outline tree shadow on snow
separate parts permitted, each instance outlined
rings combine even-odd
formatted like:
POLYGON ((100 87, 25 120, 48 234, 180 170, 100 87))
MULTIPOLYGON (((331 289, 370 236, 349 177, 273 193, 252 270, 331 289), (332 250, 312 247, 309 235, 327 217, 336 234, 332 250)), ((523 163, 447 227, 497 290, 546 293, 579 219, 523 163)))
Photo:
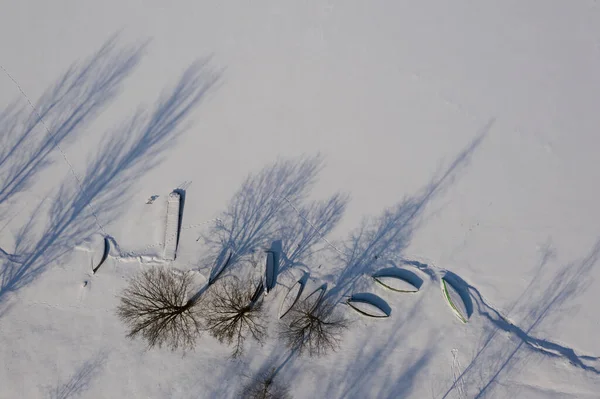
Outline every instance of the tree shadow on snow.
MULTIPOLYGON (((346 370, 342 373, 325 374, 330 378, 320 379, 318 388, 321 397, 335 398, 366 397, 389 398, 409 397, 419 379, 419 375, 423 373, 433 356, 436 338, 436 333, 432 331, 428 332, 426 349, 419 351, 397 351, 403 347, 401 343, 409 332, 406 328, 417 319, 421 308, 422 297, 412 305, 409 312, 402 314, 391 320, 394 324, 387 330, 391 333, 381 341, 370 338, 355 347, 349 353, 350 348, 346 349, 343 358, 344 364, 337 364, 336 370, 346 370)), ((375 324, 365 328, 377 328, 375 324)))
POLYGON ((315 200, 292 208, 293 212, 286 212, 280 235, 283 245, 281 271, 282 273, 296 266, 305 266, 304 262, 309 259, 316 261, 315 257, 320 251, 331 250, 329 241, 325 241, 327 236, 337 225, 343 216, 349 200, 349 195, 341 193, 337 193, 323 201, 315 200))
POLYGON ((90 161, 82 174, 75 179, 70 173, 65 176, 48 203, 44 200, 39 203, 24 226, 17 233, 11 259, 4 257, 0 272, 0 302, 7 293, 15 291, 30 283, 52 263, 98 231, 107 236, 104 226, 119 217, 119 208, 127 199, 131 189, 140 176, 160 163, 163 152, 175 143, 175 139, 185 130, 183 123, 188 115, 200 102, 209 89, 217 82, 219 75, 209 69, 206 60, 191 65, 182 75, 174 87, 162 93, 155 105, 150 111, 139 108, 132 117, 106 135, 99 146, 89 156, 90 161))
MULTIPOLYGON (((564 265, 554 276, 551 281, 543 281, 542 269, 548 258, 544 256, 533 278, 522 294, 508 311, 518 307, 525 311, 525 316, 518 326, 506 318, 489 304, 474 286, 467 286, 475 301, 477 312, 489 322, 491 326, 471 361, 445 393, 442 398, 449 397, 459 384, 466 386, 473 398, 481 398, 491 393, 502 377, 510 373, 518 364, 525 354, 537 354, 548 357, 567 361, 574 367, 596 375, 600 374, 600 357, 577 354, 573 349, 549 340, 535 336, 536 329, 554 313, 564 307, 567 301, 573 299, 584 292, 590 283, 589 274, 600 257, 600 242, 599 240, 583 260, 564 265), (502 332, 510 333, 507 338, 502 332)), ((558 322, 555 315, 553 324, 558 322)))
POLYGON ((359 228, 353 232, 344 244, 343 254, 340 260, 343 266, 333 273, 336 277, 336 285, 327 294, 338 299, 350 293, 358 279, 365 274, 371 275, 381 263, 379 260, 398 259, 409 243, 415 229, 417 228, 426 205, 450 186, 461 172, 468 164, 471 156, 490 130, 494 122, 493 118, 481 130, 477 135, 455 158, 446 170, 439 176, 433 178, 425 188, 415 195, 407 197, 394 206, 386 210, 378 217, 365 219, 359 228))
POLYGON ((207 248, 207 254, 200 268, 210 270, 210 281, 214 281, 223 272, 227 257, 232 254, 226 268, 232 268, 241 258, 258 250, 265 250, 275 241, 281 241, 281 248, 277 252, 279 263, 276 268, 279 272, 283 272, 310 254, 322 235, 327 234, 341 218, 348 198, 341 194, 335 194, 326 201, 314 201, 306 203, 306 199, 323 165, 323 158, 319 155, 309 157, 301 157, 277 161, 265 167, 257 173, 250 174, 228 204, 227 209, 219 216, 218 221, 203 237, 207 248), (320 233, 316 233, 314 229, 319 229, 320 233))
POLYGON ((67 399, 77 397, 89 389, 93 381, 104 368, 107 360, 108 354, 105 352, 101 352, 80 366, 72 376, 67 381, 60 383, 53 389, 51 389, 48 395, 50 399, 67 399))
MULTIPOLYGON (((409 333, 408 327, 414 327, 413 323, 417 320, 422 306, 423 297, 420 297, 411 307, 407 313, 397 313, 395 318, 391 319, 393 323, 388 330, 390 334, 382 337, 384 341, 375 341, 371 339, 365 339, 362 343, 355 347, 355 351, 346 363, 347 372, 340 375, 335 379, 327 381, 323 390, 325 397, 366 397, 389 398, 408 397, 416 384, 419 376, 426 368, 434 352, 436 333, 428 330, 427 344, 424 350, 419 352, 411 351, 409 357, 397 358, 402 355, 396 350, 402 347, 401 343, 409 333), (402 369, 397 367, 401 361, 402 369)), ((376 328, 376 326, 370 326, 366 328, 376 328)))
MULTIPOLYGON (((5 222, 5 227, 16 214, 15 209, 22 199, 19 195, 27 190, 38 180, 40 173, 57 161, 61 161, 55 150, 60 146, 73 142, 118 93, 123 81, 139 63, 145 48, 146 44, 131 46, 119 46, 116 34, 108 40, 94 55, 83 62, 73 64, 41 97, 35 104, 35 111, 32 111, 29 104, 16 101, 0 114, 0 128, 3 132, 0 136, 0 222, 5 222)), ((5 293, 16 288, 21 277, 19 270, 30 269, 24 254, 15 248, 9 252, 4 250, 0 251, 0 302, 5 293)), ((39 216, 47 205, 46 201, 41 201, 33 213, 39 216)), ((26 237, 23 232, 17 239, 17 246, 21 246, 26 237)))
POLYGON ((23 101, 16 101, 0 114, 0 187, 0 205, 9 205, 14 197, 30 188, 39 173, 47 167, 61 158, 52 152, 59 146, 73 142, 118 93, 124 80, 138 64, 147 45, 119 46, 116 34, 102 46, 94 55, 83 62, 74 64, 57 81, 54 85, 44 92, 32 110, 30 104, 23 101))

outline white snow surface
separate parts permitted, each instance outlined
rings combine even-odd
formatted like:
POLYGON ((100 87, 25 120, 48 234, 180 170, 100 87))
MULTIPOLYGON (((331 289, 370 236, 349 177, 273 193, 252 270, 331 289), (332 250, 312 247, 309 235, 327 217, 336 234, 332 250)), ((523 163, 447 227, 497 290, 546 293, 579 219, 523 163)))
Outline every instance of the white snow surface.
MULTIPOLYGON (((0 0, 0 398, 236 398, 245 379, 264 369, 282 366, 276 377, 289 386, 294 398, 597 398, 600 387, 600 270, 599 149, 600 141, 600 4, 595 0, 315 1, 154 1, 110 0, 95 2, 0 0), (303 213, 300 201, 324 200, 338 192, 350 194, 345 212, 313 249, 322 249, 285 271, 266 300, 271 335, 263 346, 249 340, 244 356, 232 361, 229 348, 203 333, 192 353, 146 348, 143 341, 129 339, 114 311, 128 278, 153 264, 196 272, 203 283, 210 277, 204 261, 214 255, 204 237, 219 225, 247 176, 279 160, 293 161, 319 153, 325 161, 312 188, 291 205, 277 196, 277 179, 266 183, 276 194, 260 204, 263 210, 278 203, 299 227, 308 225, 291 207, 295 206, 319 230, 317 213, 303 213), (311 273, 305 294, 324 283, 339 296, 368 291, 382 297, 393 310, 389 319, 364 318, 341 303, 338 307, 352 322, 337 351, 319 358, 291 356, 276 335, 277 310, 283 297, 301 270, 311 273), (185 208, 176 260, 166 266, 162 256, 167 196, 175 189, 185 190, 185 208), (417 268, 424 283, 416 294, 400 295, 377 285, 370 276, 379 268, 406 264, 417 268), (440 278, 448 271, 459 277, 473 302, 470 320, 464 325, 452 313, 440 289, 440 278), (104 235, 110 237, 111 255, 94 276, 90 269, 102 257, 104 235), (160 195, 152 205, 144 203, 151 195, 160 195)), ((296 236, 275 236, 287 250, 296 236)))

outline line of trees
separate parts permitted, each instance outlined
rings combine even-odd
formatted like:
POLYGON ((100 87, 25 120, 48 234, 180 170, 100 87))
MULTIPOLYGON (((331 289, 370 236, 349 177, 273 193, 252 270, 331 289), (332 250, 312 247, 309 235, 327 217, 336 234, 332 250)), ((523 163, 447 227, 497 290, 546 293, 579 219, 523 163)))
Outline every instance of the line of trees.
MULTIPOLYGON (((173 350, 179 349, 192 350, 202 332, 207 332, 219 341, 232 347, 232 357, 243 355, 245 342, 249 338, 261 344, 265 342, 268 335, 268 321, 266 317, 262 282, 248 273, 242 278, 231 275, 218 279, 198 293, 192 291, 192 276, 191 272, 177 273, 167 267, 155 266, 141 272, 130 280, 129 285, 121 294, 116 314, 126 326, 129 338, 142 338, 149 348, 165 346, 173 350)), ((327 300, 317 304, 302 299, 278 324, 277 334, 290 350, 311 356, 320 356, 338 348, 344 331, 348 326, 346 318, 336 311, 335 303, 327 300)))
MULTIPOLYGON (((194 291, 193 272, 178 272, 168 267, 154 266, 139 273, 130 280, 120 297, 116 313, 126 327, 128 338, 142 338, 149 348, 164 346, 172 350, 182 349, 186 351, 194 349, 200 335, 205 332, 232 348, 231 356, 235 358, 242 355, 248 338, 263 345, 268 336, 268 324, 263 283, 260 279, 253 277, 252 270, 241 270, 242 277, 229 274, 221 276, 201 289, 194 291)), ((327 300, 315 304, 314 301, 300 300, 294 307, 277 325, 277 336, 292 351, 299 355, 320 356, 337 349, 340 345, 343 332, 348 328, 347 319, 335 309, 335 303, 327 300)), ((275 372, 255 376, 244 388, 246 398, 291 398, 288 391, 274 380, 275 372)), ((244 262, 255 267, 256 260, 254 256, 244 262)))

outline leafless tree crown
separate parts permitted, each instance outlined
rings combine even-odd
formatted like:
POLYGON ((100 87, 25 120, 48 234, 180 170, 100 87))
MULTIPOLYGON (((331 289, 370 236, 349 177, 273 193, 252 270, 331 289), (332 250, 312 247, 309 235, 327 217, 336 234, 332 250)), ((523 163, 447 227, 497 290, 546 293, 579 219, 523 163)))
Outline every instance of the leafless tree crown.
POLYGON ((252 299, 258 287, 250 278, 239 279, 235 277, 229 277, 222 280, 214 285, 209 292, 207 302, 203 312, 207 331, 221 342, 233 346, 232 357, 239 357, 243 352, 243 346, 248 335, 262 344, 266 338, 267 332, 266 320, 263 311, 263 305, 261 297, 253 303, 252 299))
POLYGON ((324 302, 315 307, 311 301, 303 300, 296 305, 281 322, 279 326, 279 336, 291 350, 294 350, 301 354, 307 353, 310 357, 323 355, 330 351, 335 351, 339 346, 343 332, 348 328, 348 321, 339 313, 335 311, 334 304, 330 302, 324 302))
POLYGON ((169 270, 161 267, 153 267, 142 272, 131 280, 129 287, 123 291, 117 311, 117 315, 126 325, 129 331, 128 337, 133 338, 140 336, 147 342, 149 348, 164 345, 173 350, 178 348, 193 349, 197 337, 201 329, 201 319, 193 300, 188 299, 191 277, 188 273, 176 274, 169 270))

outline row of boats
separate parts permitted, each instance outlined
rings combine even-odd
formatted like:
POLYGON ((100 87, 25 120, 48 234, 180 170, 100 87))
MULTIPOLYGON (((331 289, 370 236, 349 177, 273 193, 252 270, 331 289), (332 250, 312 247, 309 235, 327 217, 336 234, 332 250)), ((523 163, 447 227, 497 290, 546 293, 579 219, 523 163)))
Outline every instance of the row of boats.
MULTIPOLYGON (((405 268, 391 267, 379 270, 371 276, 374 282, 388 290, 398 293, 414 294, 419 292, 424 281, 417 273, 405 268)), ((370 293, 357 293, 347 297, 345 302, 348 306, 364 316, 375 318, 386 318, 391 316, 391 309, 385 300, 377 295, 370 293)), ((470 312, 466 303, 455 281, 447 276, 441 278, 441 287, 443 295, 453 312, 463 323, 467 323, 470 312)), ((300 300, 305 288, 307 280, 306 273, 290 287, 282 300, 279 310, 279 318, 285 317, 300 300)), ((275 286, 275 254, 267 251, 267 257, 264 283, 266 294, 275 286)), ((322 300, 327 290, 327 285, 325 282, 307 296, 303 301, 309 301, 311 309, 316 308, 322 300)))

